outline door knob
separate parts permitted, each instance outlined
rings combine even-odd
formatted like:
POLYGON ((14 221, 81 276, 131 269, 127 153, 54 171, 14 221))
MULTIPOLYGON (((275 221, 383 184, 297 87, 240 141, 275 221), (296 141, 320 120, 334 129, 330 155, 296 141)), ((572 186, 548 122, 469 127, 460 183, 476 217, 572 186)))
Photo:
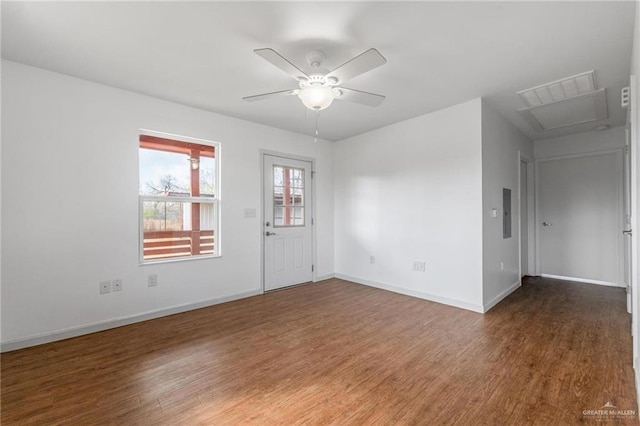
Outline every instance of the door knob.
POLYGON ((542 225, 546 227, 552 226, 552 223, 547 222, 543 222, 542 225))
POLYGON ((632 234, 632 230, 623 230, 623 234, 626 235, 627 235, 631 236, 632 234))
POLYGON ((266 232, 265 233, 266 236, 272 236, 277 234, 275 233, 273 233, 268 231, 266 232))

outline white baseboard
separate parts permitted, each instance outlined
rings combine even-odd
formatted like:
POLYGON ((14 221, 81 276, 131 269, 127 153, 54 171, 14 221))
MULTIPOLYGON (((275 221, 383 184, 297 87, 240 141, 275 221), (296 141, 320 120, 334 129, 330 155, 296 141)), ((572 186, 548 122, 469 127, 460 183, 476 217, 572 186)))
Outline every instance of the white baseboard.
POLYGON ((335 275, 333 274, 323 274, 325 275, 320 275, 316 276, 316 278, 314 282, 317 282, 329 279, 335 278, 335 275))
POLYGON ((0 352, 6 352, 66 339, 119 327, 166 316, 193 310, 262 294, 264 293, 261 289, 218 298, 210 299, 194 303, 186 304, 158 310, 117 318, 51 332, 44 333, 24 338, 2 342, 0 345, 0 352))
POLYGON ((475 312, 479 313, 483 313, 483 306, 445 297, 435 295, 386 284, 342 274, 336 273, 334 277, 348 281, 397 293, 423 299, 475 312))
POLYGON ((607 286, 620 287, 624 287, 624 285, 620 285, 619 283, 615 283, 611 282, 595 280, 581 278, 562 276, 547 274, 541 274, 540 276, 545 278, 549 278, 561 280, 578 282, 592 284, 607 286))
POLYGON ((521 287, 521 283, 522 282, 518 281, 502 292, 494 298, 488 303, 484 304, 484 313, 488 312, 491 309, 495 306, 501 301, 509 295, 516 290, 521 287))

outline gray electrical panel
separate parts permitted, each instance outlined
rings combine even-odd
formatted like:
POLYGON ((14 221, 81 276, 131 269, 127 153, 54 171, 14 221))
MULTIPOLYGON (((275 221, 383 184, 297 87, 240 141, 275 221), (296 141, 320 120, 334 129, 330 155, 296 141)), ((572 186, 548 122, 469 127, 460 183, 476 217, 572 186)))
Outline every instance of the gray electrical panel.
POLYGON ((511 238, 512 231, 511 208, 511 190, 503 187, 503 239, 511 238))

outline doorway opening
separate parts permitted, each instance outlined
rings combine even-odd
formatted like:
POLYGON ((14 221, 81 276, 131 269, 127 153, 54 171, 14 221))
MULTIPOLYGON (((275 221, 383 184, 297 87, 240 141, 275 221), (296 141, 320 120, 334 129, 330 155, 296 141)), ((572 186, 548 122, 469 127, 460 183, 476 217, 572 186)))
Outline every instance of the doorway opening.
POLYGON ((534 225, 535 221, 534 198, 534 164, 532 160, 520 154, 519 159, 519 221, 520 227, 519 231, 520 235, 520 277, 535 275, 535 242, 534 225))

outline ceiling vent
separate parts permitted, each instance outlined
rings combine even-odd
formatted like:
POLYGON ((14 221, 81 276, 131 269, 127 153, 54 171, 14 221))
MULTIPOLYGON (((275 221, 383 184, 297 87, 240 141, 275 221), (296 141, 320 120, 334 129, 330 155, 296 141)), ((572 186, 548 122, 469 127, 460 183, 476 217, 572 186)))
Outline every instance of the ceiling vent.
POLYGON ((621 107, 625 108, 629 106, 630 100, 630 87, 628 86, 621 90, 621 107))
POLYGON ((528 106, 518 111, 536 131, 546 131, 604 119, 608 118, 607 102, 605 89, 596 89, 594 71, 584 73, 518 92, 518 94, 528 106))
POLYGON ((529 107, 544 105, 574 97, 583 94, 593 92, 596 90, 594 70, 563 79, 518 92, 520 96, 529 107))

